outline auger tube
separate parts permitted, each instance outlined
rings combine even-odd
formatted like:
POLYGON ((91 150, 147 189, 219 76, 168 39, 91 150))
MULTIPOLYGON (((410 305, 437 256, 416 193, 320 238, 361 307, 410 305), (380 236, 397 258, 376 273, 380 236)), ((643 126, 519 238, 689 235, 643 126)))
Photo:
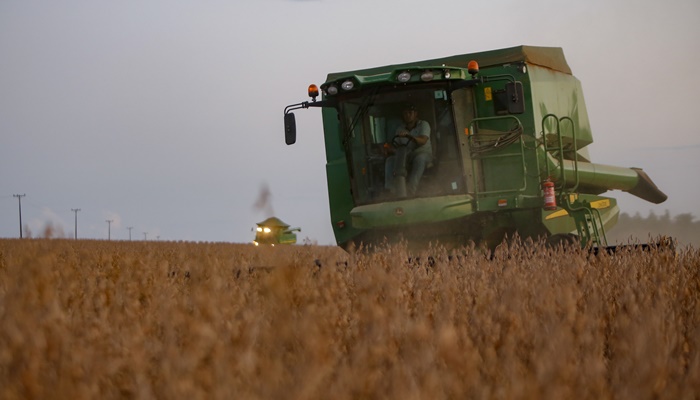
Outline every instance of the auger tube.
MULTIPOLYGON (((667 195, 661 191, 641 168, 630 168, 613 166, 601 164, 584 162, 578 162, 579 185, 579 189, 584 192, 594 194, 599 194, 609 190, 619 190, 627 192, 637 197, 655 204, 659 204, 663 202, 667 199, 667 195)), ((566 182, 575 182, 575 169, 574 162, 569 160, 564 160, 564 167, 566 182)))

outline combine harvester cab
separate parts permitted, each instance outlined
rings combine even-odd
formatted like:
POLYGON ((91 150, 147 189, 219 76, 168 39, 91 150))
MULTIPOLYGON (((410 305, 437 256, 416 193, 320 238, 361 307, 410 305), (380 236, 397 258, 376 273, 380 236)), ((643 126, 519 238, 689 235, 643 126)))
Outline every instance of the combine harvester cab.
POLYGON ((297 240, 296 234, 294 232, 300 231, 300 228, 290 228, 290 226, 279 219, 275 217, 271 217, 261 222, 257 223, 255 239, 253 242, 256 246, 262 245, 295 244, 297 240))
POLYGON ((471 241, 493 247, 516 234, 523 238, 548 238, 553 242, 575 240, 583 247, 608 248, 605 232, 617 222, 619 210, 615 199, 600 195, 611 190, 623 190, 653 203, 661 203, 667 198, 641 169, 610 166, 591 162, 587 148, 593 140, 580 82, 573 75, 560 48, 520 46, 510 48, 361 70, 329 74, 319 90, 314 84, 309 87, 310 100, 285 107, 285 138, 288 145, 296 142, 296 128, 293 110, 314 107, 322 107, 327 163, 327 179, 332 222, 337 244, 346 248, 352 243, 373 244, 405 240, 410 246, 426 246, 430 243, 439 243, 448 247, 464 246, 471 241), (413 140, 396 140, 395 135, 405 124, 401 113, 409 103, 419 119, 428 123, 430 158, 415 190, 411 192, 411 160, 420 144, 413 140), (389 163, 387 148, 394 150, 394 159, 389 163))

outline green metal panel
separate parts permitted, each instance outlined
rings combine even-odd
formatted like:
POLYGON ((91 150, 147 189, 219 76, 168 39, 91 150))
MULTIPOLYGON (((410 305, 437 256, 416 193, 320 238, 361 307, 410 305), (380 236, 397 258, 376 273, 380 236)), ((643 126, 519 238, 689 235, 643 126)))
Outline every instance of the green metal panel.
POLYGON ((326 161, 331 162, 332 160, 345 159, 345 153, 341 139, 341 131, 336 108, 322 108, 322 115, 326 156, 326 161))
POLYGON ((322 112, 327 163, 326 169, 331 222, 337 244, 342 244, 350 240, 363 231, 352 228, 350 212, 355 205, 351 193, 351 187, 346 156, 341 137, 341 133, 336 108, 324 108, 322 112))
POLYGON ((327 163, 326 167, 331 221, 336 239, 338 244, 344 243, 362 231, 352 228, 350 213, 354 205, 350 190, 350 182, 347 164, 344 158, 327 163))
POLYGON ((279 236, 279 243, 282 244, 294 244, 297 242, 297 238, 296 234, 290 233, 286 233, 279 236))
POLYGON ((473 213, 471 196, 465 195, 456 195, 434 198, 421 198, 385 203, 378 203, 355 207, 352 211, 352 226, 362 228, 369 228, 403 226, 415 224, 439 222, 468 216, 473 213))
MULTIPOLYGON (((576 196, 578 200, 585 201, 592 205, 600 214, 603 225, 605 230, 612 228, 617 222, 619 216, 620 210, 615 199, 613 198, 601 196, 579 194, 576 196)), ((551 234, 578 233, 574 221, 565 210, 560 208, 552 211, 541 210, 542 221, 551 234)))

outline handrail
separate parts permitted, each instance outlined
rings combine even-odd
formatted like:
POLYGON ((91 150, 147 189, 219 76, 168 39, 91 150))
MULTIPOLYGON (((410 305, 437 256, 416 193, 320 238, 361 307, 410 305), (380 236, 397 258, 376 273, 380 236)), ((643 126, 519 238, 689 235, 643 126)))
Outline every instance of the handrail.
POLYGON ((547 178, 551 178, 551 174, 549 162, 549 155, 554 151, 559 153, 554 157, 559 163, 559 198, 564 200, 561 203, 563 208, 567 210, 576 222, 576 228, 581 238, 582 245, 586 245, 589 240, 600 246, 607 246, 607 239, 600 211, 584 203, 579 206, 572 204, 570 194, 575 193, 580 183, 580 177, 578 161, 578 151, 576 129, 573 119, 567 116, 559 118, 554 114, 549 113, 542 117, 542 143, 544 150, 544 168, 547 178), (566 121, 570 122, 574 155, 573 159, 574 173, 574 182, 572 187, 567 187, 567 180, 564 159, 564 149, 561 128, 561 121, 566 121), (547 134, 556 134, 556 145, 548 146, 547 134), (552 117, 554 121, 553 132, 545 132, 545 125, 552 117))
POLYGON ((585 245, 588 243, 583 243, 584 239, 586 241, 590 240, 599 245, 607 246, 607 238, 605 233, 604 224, 599 210, 585 205, 577 207, 572 204, 570 200, 570 196, 566 195, 563 206, 576 221, 576 228, 582 241, 581 245, 585 245), (590 231, 585 215, 589 216, 593 232, 590 231), (584 215, 583 220, 579 219, 575 215, 581 213, 584 215), (586 223, 585 230, 580 226, 580 223, 586 223))
POLYGON ((578 162, 578 155, 577 138, 574 120, 567 116, 559 118, 554 114, 550 113, 545 115, 542 119, 542 142, 544 150, 544 165, 546 176, 551 178, 549 163, 547 158, 550 153, 554 150, 558 152, 556 158, 559 162, 560 189, 564 193, 571 193, 576 191, 580 182, 580 178, 578 162), (561 121, 569 121, 571 128, 571 132, 573 143, 574 158, 573 162, 574 168, 574 183, 571 188, 567 188, 567 182, 564 159, 564 149, 561 128, 561 121), (545 132, 545 123, 549 118, 554 118, 555 124, 554 132, 545 132), (557 140, 556 146, 548 146, 546 134, 556 134, 557 140))
POLYGON ((566 179, 564 169, 563 148, 563 144, 560 129, 560 119, 555 114, 549 113, 542 117, 542 143, 544 148, 545 166, 546 174, 548 178, 551 178, 547 156, 550 152, 550 149, 559 150, 557 160, 558 158, 559 164, 558 169, 560 170, 561 186, 562 189, 566 187, 566 179), (548 132, 556 135, 557 139, 558 147, 552 147, 548 146, 545 130, 545 123, 549 118, 554 118, 555 124, 555 132, 548 132))
MULTIPOLYGON (((572 192, 576 192, 578 188, 580 180, 578 166, 578 155, 577 140, 576 131, 575 127, 574 122, 570 117, 565 116, 560 119, 560 121, 568 120, 570 122, 572 134, 573 142, 574 159, 573 161, 574 167, 574 171, 575 183, 573 187, 569 189, 571 193, 572 192)), ((563 154, 563 148, 562 151, 563 154)))

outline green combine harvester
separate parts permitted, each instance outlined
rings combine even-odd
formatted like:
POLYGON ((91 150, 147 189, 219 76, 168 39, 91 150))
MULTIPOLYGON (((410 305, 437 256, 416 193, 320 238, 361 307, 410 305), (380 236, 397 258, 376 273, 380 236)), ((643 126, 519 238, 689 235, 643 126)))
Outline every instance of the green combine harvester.
POLYGON ((270 245, 274 246, 280 244, 295 244, 297 240, 297 235, 293 232, 301 231, 301 228, 290 228, 290 226, 279 219, 275 217, 270 217, 256 224, 256 235, 253 244, 257 246, 262 245, 270 245))
POLYGON ((331 218, 337 243, 341 246, 405 241, 410 246, 424 247, 431 243, 457 248, 472 241, 494 247, 507 238, 547 238, 552 243, 576 241, 583 247, 608 248, 605 232, 617 222, 619 211, 616 199, 600 195, 611 190, 622 190, 658 205, 667 198, 642 170, 592 163, 587 148, 593 141, 581 85, 570 69, 560 48, 522 46, 341 73, 331 73, 320 87, 308 86, 311 100, 285 107, 285 136, 287 145, 296 142, 295 109, 322 107, 331 218), (420 126, 410 122, 412 112, 416 113, 420 126))

